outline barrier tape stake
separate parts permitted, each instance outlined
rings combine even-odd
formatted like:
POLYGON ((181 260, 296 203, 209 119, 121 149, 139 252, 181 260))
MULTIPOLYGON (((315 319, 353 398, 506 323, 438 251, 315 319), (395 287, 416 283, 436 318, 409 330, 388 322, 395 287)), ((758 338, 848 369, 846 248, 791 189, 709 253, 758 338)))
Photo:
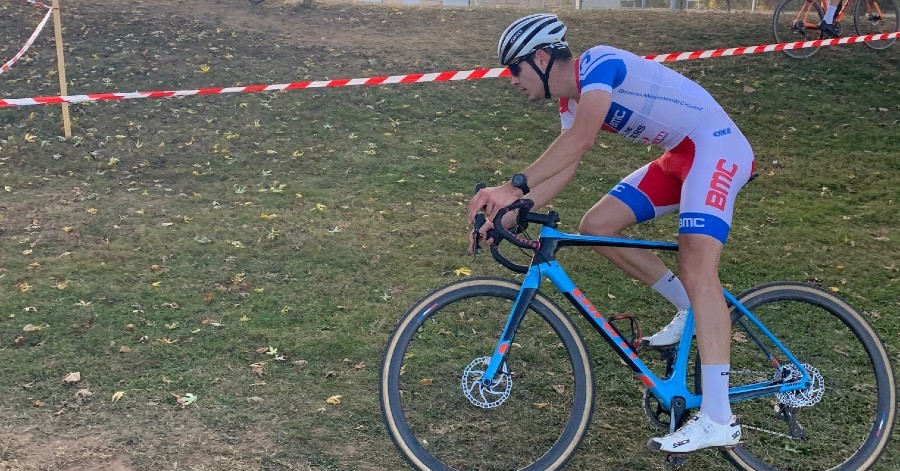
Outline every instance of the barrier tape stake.
MULTIPOLYGON (((60 91, 62 96, 68 96, 63 49, 63 45, 61 25, 61 21, 59 0, 52 0, 52 5, 55 34, 56 49, 58 62, 58 68, 60 84, 60 91)), ((72 137, 71 126, 68 101, 61 104, 62 110, 64 135, 67 139, 72 137)))

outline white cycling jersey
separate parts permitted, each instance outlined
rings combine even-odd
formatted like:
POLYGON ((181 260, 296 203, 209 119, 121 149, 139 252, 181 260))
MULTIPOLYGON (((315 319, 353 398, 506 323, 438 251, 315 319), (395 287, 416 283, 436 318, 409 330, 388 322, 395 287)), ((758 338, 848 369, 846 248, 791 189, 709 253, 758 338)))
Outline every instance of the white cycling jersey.
MULTIPOLYGON (((575 63, 579 87, 582 94, 594 90, 603 90, 611 94, 612 102, 601 128, 644 144, 659 145, 667 149, 663 155, 627 176, 608 193, 631 208, 637 223, 679 209, 679 234, 708 234, 724 244, 730 231, 735 197, 754 172, 753 149, 735 124, 707 91, 686 77, 662 65, 610 46, 597 46, 583 53, 575 63)), ((560 115, 564 131, 573 124, 577 101, 561 98, 560 115)))
MULTIPOLYGON (((603 124, 602 129, 642 143, 662 146, 668 150, 676 146, 694 129, 708 118, 723 109, 706 90, 686 77, 658 63, 647 60, 627 51, 602 45, 590 49, 582 54, 576 62, 576 72, 581 93, 593 90, 604 90, 612 94, 612 103, 603 124)), ((568 129, 572 124, 577 106, 576 101, 563 98, 560 102, 560 113, 563 129, 568 129)))

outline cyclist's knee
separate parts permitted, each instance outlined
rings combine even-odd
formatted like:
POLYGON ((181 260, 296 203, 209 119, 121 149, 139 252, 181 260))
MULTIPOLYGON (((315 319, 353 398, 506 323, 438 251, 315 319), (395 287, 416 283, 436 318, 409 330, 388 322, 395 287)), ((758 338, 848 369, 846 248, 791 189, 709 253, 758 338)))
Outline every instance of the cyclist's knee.
POLYGON ((586 213, 582 219, 578 229, 581 234, 596 236, 621 236, 622 231, 626 228, 635 224, 636 222, 633 212, 623 203, 617 199, 606 196, 586 213))
POLYGON ((689 291, 711 286, 716 290, 719 286, 718 269, 722 245, 719 241, 711 237, 700 235, 681 235, 679 239, 678 272, 682 282, 689 291))
POLYGON ((590 218, 590 213, 582 219, 578 229, 580 233, 585 235, 609 237, 620 236, 621 232, 624 227, 619 227, 610 221, 597 218, 590 218))

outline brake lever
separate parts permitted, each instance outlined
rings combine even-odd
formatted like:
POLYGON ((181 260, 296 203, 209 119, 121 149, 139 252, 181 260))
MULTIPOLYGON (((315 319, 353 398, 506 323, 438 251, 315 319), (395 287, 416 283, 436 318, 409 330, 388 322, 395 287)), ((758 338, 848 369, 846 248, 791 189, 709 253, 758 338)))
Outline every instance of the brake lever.
POLYGON ((473 259, 479 255, 482 250, 479 243, 482 238, 480 233, 480 229, 486 221, 486 217, 480 213, 476 215, 474 228, 472 232, 473 248, 473 259))
MULTIPOLYGON (((475 215, 473 233, 472 231, 473 249, 473 261, 482 251, 479 243, 481 240, 480 230, 486 222, 486 217, 481 211, 475 215)), ((477 194, 481 189, 486 188, 486 184, 480 182, 475 185, 475 193, 477 194)))

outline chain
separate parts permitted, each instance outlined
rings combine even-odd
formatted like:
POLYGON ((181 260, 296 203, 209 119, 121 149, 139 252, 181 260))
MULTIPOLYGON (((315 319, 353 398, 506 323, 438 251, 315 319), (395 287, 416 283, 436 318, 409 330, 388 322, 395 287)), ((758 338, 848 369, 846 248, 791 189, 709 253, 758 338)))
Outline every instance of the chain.
POLYGON ((783 433, 745 424, 741 424, 742 428, 746 428, 767 433, 780 437, 786 438, 792 440, 798 441, 802 439, 798 438, 792 437, 791 436, 783 433))
POLYGON ((743 370, 731 370, 730 373, 731 376, 738 375, 753 375, 757 376, 768 377, 772 375, 772 370, 767 371, 759 370, 751 370, 745 369, 743 370))

